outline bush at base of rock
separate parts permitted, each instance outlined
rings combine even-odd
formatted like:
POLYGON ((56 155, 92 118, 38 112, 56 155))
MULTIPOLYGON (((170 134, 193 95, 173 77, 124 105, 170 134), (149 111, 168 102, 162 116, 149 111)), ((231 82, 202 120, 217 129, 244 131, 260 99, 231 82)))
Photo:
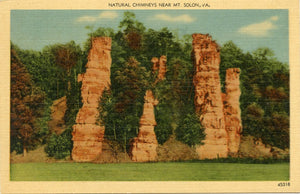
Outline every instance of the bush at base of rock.
POLYGON ((60 135, 52 134, 49 139, 48 142, 47 146, 45 147, 45 151, 49 157, 53 157, 57 159, 62 159, 68 157, 66 156, 70 156, 72 149, 73 146, 72 145, 71 137, 72 137, 71 133, 71 129, 67 129, 60 135))
POLYGON ((187 114, 180 122, 177 128, 176 129, 176 139, 190 146, 195 146, 193 145, 201 144, 201 142, 205 137, 203 130, 201 130, 202 128, 199 119, 195 113, 191 114, 187 114))

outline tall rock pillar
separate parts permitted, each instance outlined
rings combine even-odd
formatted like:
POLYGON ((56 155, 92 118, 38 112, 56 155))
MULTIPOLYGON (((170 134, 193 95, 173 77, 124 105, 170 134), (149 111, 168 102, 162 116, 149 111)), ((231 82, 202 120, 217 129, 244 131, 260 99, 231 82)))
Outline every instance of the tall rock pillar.
POLYGON ((225 128, 228 134, 228 146, 229 154, 233 156, 236 156, 238 152, 240 143, 240 135, 242 127, 240 104, 239 106, 239 100, 241 93, 239 85, 240 85, 239 77, 240 73, 240 69, 238 68, 231 68, 226 70, 226 76, 225 85, 226 93, 224 97, 224 108, 225 124, 225 128))
MULTIPOLYGON (((156 161, 157 157, 157 153, 156 149, 158 145, 154 129, 156 123, 154 111, 154 106, 158 105, 158 100, 155 99, 151 90, 147 90, 144 97, 144 101, 143 114, 140 119, 140 124, 138 136, 134 138, 131 142, 130 155, 132 160, 137 162, 156 161)), ((165 79, 167 58, 164 55, 159 58, 153 57, 151 61, 153 64, 152 68, 154 74, 158 72, 156 79, 154 83, 156 83, 165 79)))
POLYGON ((193 80, 195 88, 195 94, 194 101, 196 112, 200 115, 200 121, 205 130, 206 136, 204 142, 203 140, 204 145, 200 145, 195 148, 199 156, 199 159, 211 159, 221 157, 228 157, 227 138, 227 134, 225 128, 225 122, 223 110, 223 105, 219 73, 220 57, 219 48, 216 42, 211 40, 211 36, 200 34, 193 34, 193 48, 192 55, 194 60, 195 70, 195 74, 193 80))
POLYGON ((98 122, 99 113, 98 108, 100 99, 105 88, 108 88, 110 84, 110 77, 111 57, 110 53, 111 49, 111 38, 107 37, 98 37, 92 39, 92 45, 88 57, 88 62, 86 65, 86 73, 78 75, 78 82, 82 81, 81 93, 83 105, 79 111, 76 118, 76 123, 73 127, 72 138, 73 142, 72 159, 79 162, 92 161, 96 159, 101 155, 102 151, 102 143, 105 129, 104 125, 98 122))
POLYGON ((145 101, 143 109, 143 113, 140 119, 140 124, 138 136, 133 139, 131 143, 131 148, 130 152, 131 158, 134 161, 138 162, 155 161, 157 158, 157 153, 156 149, 158 145, 158 144, 154 130, 154 128, 156 125, 155 117, 154 112, 154 108, 158 103, 159 102, 155 99, 151 90, 147 90, 144 99, 145 101))

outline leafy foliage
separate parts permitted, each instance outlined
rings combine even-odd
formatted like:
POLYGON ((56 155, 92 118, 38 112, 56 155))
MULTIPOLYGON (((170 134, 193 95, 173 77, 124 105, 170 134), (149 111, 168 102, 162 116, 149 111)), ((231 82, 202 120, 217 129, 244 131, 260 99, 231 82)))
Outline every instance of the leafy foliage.
POLYGON ((33 147, 39 140, 40 123, 36 122, 38 118, 42 116, 44 107, 43 103, 45 96, 43 92, 39 88, 34 85, 28 72, 24 65, 20 61, 12 44, 11 55, 11 151, 15 150, 20 153, 22 149, 24 156, 28 149, 33 147))
POLYGON ((54 132, 49 138, 47 146, 45 147, 45 151, 48 155, 49 157, 53 157, 57 159, 62 159, 66 157, 71 155, 71 153, 73 146, 72 141, 70 141, 72 138, 72 133, 71 135, 72 129, 70 128, 66 130, 60 135, 56 135, 54 132))
POLYGON ((221 56, 220 75, 224 80, 225 77, 226 68, 237 67, 241 69, 241 75, 240 79, 241 83, 240 87, 242 92, 240 99, 242 113, 243 135, 251 135, 258 139, 260 138, 264 143, 284 149, 289 147, 289 69, 287 64, 284 64, 276 60, 273 56, 273 51, 268 48, 259 48, 252 53, 244 53, 231 41, 226 43, 225 43, 221 50, 221 56), (280 124, 276 122, 280 120, 280 124))
POLYGON ((139 119, 142 114, 143 106, 143 98, 146 90, 148 86, 148 81, 149 73, 147 73, 146 69, 139 64, 134 57, 130 57, 126 63, 121 65, 117 68, 114 68, 114 72, 112 72, 112 77, 111 96, 107 95, 103 97, 103 102, 102 110, 107 112, 102 112, 106 128, 106 134, 109 138, 109 136, 113 135, 114 139, 117 140, 123 144, 124 150, 128 144, 130 139, 137 135, 138 131, 139 123, 139 119))
POLYGON ((171 86, 167 79, 162 81, 158 82, 153 89, 155 97, 159 102, 157 106, 155 108, 155 117, 157 124, 154 129, 156 134, 158 143, 162 144, 167 141, 174 131, 174 126, 173 128, 172 124, 174 120, 174 114, 172 104, 171 86))
POLYGON ((199 115, 198 117, 195 113, 193 114, 187 114, 180 122, 176 130, 177 139, 190 146, 195 146, 193 145, 201 144, 201 139, 202 141, 205 137, 202 126, 201 125, 199 119, 199 115))

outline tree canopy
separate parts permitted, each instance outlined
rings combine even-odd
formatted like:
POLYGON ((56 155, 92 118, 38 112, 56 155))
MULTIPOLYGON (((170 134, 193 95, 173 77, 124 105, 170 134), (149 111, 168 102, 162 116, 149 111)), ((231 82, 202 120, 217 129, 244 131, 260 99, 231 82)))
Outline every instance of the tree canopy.
POLYGON ((12 45, 11 54, 11 142, 14 142, 11 147, 11 150, 15 150, 18 152, 22 152, 25 156, 28 150, 28 149, 33 147, 37 143, 39 142, 39 137, 40 125, 36 122, 38 117, 40 117, 43 113, 44 104, 42 103, 44 99, 45 95, 39 88, 35 86, 31 79, 31 77, 27 70, 16 54, 16 52, 12 45))

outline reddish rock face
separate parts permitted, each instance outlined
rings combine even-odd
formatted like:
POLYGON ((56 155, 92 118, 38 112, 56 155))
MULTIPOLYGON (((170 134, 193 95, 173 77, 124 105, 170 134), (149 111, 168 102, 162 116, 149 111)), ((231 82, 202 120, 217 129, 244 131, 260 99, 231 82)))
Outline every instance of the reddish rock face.
POLYGON ((166 69, 166 64, 167 60, 166 56, 162 55, 164 56, 161 56, 159 62, 159 66, 158 79, 161 80, 165 79, 166 69))
POLYGON ((239 104, 239 99, 241 94, 240 87, 239 88, 240 83, 239 79, 240 69, 238 68, 231 68, 226 70, 226 79, 225 84, 226 94, 224 97, 224 108, 225 124, 225 128, 228 134, 228 146, 229 154, 234 156, 237 155, 239 149, 240 143, 240 135, 242 127, 241 120, 241 112, 239 104))
POLYGON ((102 149, 102 143, 105 129, 106 128, 96 121, 99 116, 98 108, 100 99, 105 88, 108 88, 110 84, 110 76, 111 58, 110 54, 111 48, 111 38, 107 37, 98 37, 92 39, 92 47, 90 50, 88 57, 88 62, 86 65, 86 73, 78 75, 78 82, 82 81, 81 93, 83 105, 79 111, 76 118, 76 123, 73 127, 73 142, 72 159, 79 162, 92 161, 96 159, 101 155, 102 149))
POLYGON ((65 113, 67 108, 66 100, 66 96, 63 97, 54 101, 52 106, 51 107, 51 119, 48 123, 49 129, 59 135, 66 129, 64 118, 65 113))
POLYGON ((154 108, 158 103, 159 102, 155 99, 151 90, 147 90, 144 99, 145 101, 143 110, 143 114, 141 117, 140 122, 139 133, 137 137, 132 140, 131 145, 130 155, 132 160, 137 162, 156 161, 157 157, 157 153, 156 149, 158 145, 158 144, 154 130, 154 128, 156 125, 155 117, 154 112, 154 108))
POLYGON ((197 34, 193 34, 193 50, 192 54, 196 71, 193 81, 195 88, 195 96, 194 100, 196 112, 200 114, 200 121, 205 130, 206 136, 204 142, 203 140, 204 145, 197 146, 196 149, 200 159, 208 158, 209 159, 220 157, 228 157, 227 138, 227 134, 225 128, 225 122, 223 110, 223 104, 221 92, 221 88, 219 74, 220 54, 218 45, 213 41, 209 35, 197 34))
POLYGON ((152 70, 154 74, 159 68, 159 59, 157 57, 153 57, 151 61, 153 64, 152 70))
POLYGON ((154 73, 157 71, 158 71, 158 73, 156 81, 157 83, 160 79, 161 80, 165 79, 166 69, 166 64, 167 60, 166 56, 162 55, 164 56, 159 57, 161 58, 159 59, 155 57, 153 57, 151 61, 153 64, 153 65, 152 69, 154 73))

